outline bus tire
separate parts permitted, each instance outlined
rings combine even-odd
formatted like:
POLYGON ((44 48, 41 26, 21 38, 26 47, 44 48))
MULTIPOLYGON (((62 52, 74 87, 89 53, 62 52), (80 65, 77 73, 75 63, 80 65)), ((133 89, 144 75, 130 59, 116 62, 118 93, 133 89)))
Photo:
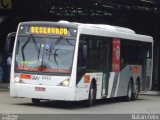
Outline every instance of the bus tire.
POLYGON ((132 100, 137 100, 138 98, 138 94, 140 90, 140 85, 138 79, 135 84, 135 90, 132 96, 132 100))
POLYGON ((38 99, 32 98, 32 103, 37 105, 38 104, 40 103, 40 99, 38 99))
POLYGON ((90 86, 89 93, 88 100, 85 101, 85 105, 86 107, 90 107, 95 103, 96 97, 96 87, 93 83, 93 81, 90 86))
POLYGON ((127 94, 126 99, 127 102, 130 102, 131 101, 133 92, 132 81, 130 80, 128 84, 127 94))

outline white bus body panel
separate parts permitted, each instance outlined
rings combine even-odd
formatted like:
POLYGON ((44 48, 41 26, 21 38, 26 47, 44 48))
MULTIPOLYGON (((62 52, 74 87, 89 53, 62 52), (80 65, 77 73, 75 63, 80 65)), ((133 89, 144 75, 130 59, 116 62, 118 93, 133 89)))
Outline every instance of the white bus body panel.
MULTIPOLYGON (((132 78, 134 83, 134 85, 138 77, 141 81, 142 71, 142 66, 140 65, 128 65, 120 72, 110 72, 110 75, 108 89, 108 95, 106 97, 109 98, 115 97, 126 96, 127 94, 128 84, 130 79, 132 78), (136 73, 133 72, 133 69, 135 66, 138 67, 138 72, 136 73)), ((83 100, 89 99, 88 98, 90 86, 90 82, 91 83, 92 79, 95 79, 97 83, 97 88, 96 99, 101 99, 105 97, 103 96, 102 93, 102 79, 103 73, 87 73, 83 76, 88 75, 90 75, 90 81, 89 83, 84 83, 84 77, 81 79, 77 85, 76 92, 76 101, 83 100)))
POLYGON ((81 79, 77 85, 76 92, 76 99, 77 101, 82 100, 86 100, 88 99, 89 91, 91 83, 91 82, 94 78, 96 80, 97 90, 96 99, 101 99, 102 97, 102 93, 101 95, 102 89, 102 77, 103 73, 87 73, 83 76, 88 75, 90 75, 90 82, 88 83, 84 83, 84 77, 81 79))
POLYGON ((112 89, 116 88, 114 93, 112 93, 110 97, 126 96, 127 94, 128 85, 129 81, 130 80, 132 79, 135 85, 136 80, 139 78, 141 81, 142 71, 142 66, 140 65, 129 65, 127 66, 123 69, 122 70, 118 75, 118 78, 116 83, 115 84, 116 87, 112 87, 112 89), (138 68, 138 72, 136 73, 133 72, 134 66, 137 66, 138 68))
MULTIPOLYGON (((23 97, 30 98, 45 99, 58 100, 71 101, 75 101, 75 87, 68 87, 60 86, 59 84, 64 80, 68 78, 70 78, 70 82, 73 81, 70 77, 66 76, 56 76, 38 75, 31 74, 30 73, 31 79, 20 79, 24 82, 20 83, 14 83, 14 81, 15 80, 11 79, 12 82, 10 84, 10 95, 14 97, 23 97), (39 88, 46 89, 44 90, 36 90, 37 86, 39 88), (43 76, 47 77, 45 78, 50 78, 49 80, 45 79, 43 79, 43 76)), ((20 77, 21 74, 19 73, 15 73, 17 74, 15 75, 20 77)))
POLYGON ((33 85, 17 83, 15 83, 10 85, 10 95, 14 97, 23 97, 30 98, 45 99, 58 100, 71 101, 75 101, 75 88, 64 87, 56 86, 49 86, 33 85), (45 88, 45 91, 35 91, 35 87, 41 87, 45 88))

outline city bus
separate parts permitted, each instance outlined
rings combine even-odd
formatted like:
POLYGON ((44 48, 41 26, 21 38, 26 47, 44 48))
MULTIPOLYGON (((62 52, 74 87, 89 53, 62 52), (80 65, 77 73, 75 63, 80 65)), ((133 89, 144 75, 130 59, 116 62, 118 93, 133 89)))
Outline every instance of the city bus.
MULTIPOLYGON (((23 22, 19 24, 15 37, 12 55, 12 60, 10 78, 10 95, 13 97, 26 98, 30 98, 34 104, 38 104, 42 100, 78 101, 84 101, 86 106, 92 106, 96 100, 124 96, 125 100, 129 101, 138 99, 138 93, 141 91, 148 91, 151 89, 152 77, 153 55, 153 38, 149 36, 137 34, 132 30, 127 28, 101 24, 92 24, 63 21, 56 22, 36 21, 32 21, 30 22, 23 22)), ((7 39, 9 40, 9 35, 7 39)))

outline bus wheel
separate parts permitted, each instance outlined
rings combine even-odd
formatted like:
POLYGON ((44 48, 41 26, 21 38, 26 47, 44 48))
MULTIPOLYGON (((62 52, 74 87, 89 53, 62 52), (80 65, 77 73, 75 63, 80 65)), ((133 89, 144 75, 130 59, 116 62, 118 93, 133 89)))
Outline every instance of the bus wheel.
POLYGON ((40 103, 40 99, 38 99, 32 98, 32 103, 35 104, 39 104, 40 103))
POLYGON ((131 80, 130 79, 128 86, 126 99, 129 103, 130 102, 132 98, 133 89, 131 80))
POLYGON ((96 97, 96 88, 93 83, 94 82, 92 82, 90 87, 88 100, 86 102, 85 100, 85 105, 86 107, 90 107, 94 104, 96 97))
POLYGON ((135 86, 135 92, 133 93, 132 100, 137 100, 138 98, 138 94, 140 90, 140 88, 139 81, 137 79, 135 86))

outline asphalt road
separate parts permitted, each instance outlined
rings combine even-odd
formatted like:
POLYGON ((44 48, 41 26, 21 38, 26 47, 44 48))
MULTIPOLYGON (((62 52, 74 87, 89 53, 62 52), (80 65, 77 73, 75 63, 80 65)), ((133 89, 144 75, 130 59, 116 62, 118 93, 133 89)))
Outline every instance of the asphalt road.
POLYGON ((139 95, 139 99, 136 101, 129 102, 125 102, 123 98, 109 99, 105 100, 101 100, 97 101, 96 105, 92 106, 91 108, 87 108, 83 106, 83 102, 73 102, 53 101, 44 101, 38 105, 33 105, 30 99, 26 98, 13 98, 9 96, 9 92, 7 91, 0 91, 0 113, 23 114, 140 114, 138 113, 145 114, 160 114, 160 96, 159 96, 139 95))

